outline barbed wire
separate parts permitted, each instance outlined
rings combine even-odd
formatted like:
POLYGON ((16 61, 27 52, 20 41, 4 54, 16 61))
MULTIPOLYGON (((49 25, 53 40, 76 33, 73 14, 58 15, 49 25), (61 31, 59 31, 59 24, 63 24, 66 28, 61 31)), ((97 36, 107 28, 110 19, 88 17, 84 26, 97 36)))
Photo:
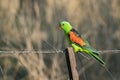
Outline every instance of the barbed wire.
POLYGON ((52 54, 59 53, 63 53, 63 51, 61 50, 48 50, 44 51, 38 50, 9 50, 5 51, 0 51, 0 54, 24 54, 28 53, 35 54, 49 54, 47 53, 52 54))
MULTIPOLYGON (((29 54, 27 53, 34 54, 53 54, 60 53, 64 53, 64 50, 43 50, 45 51, 37 50, 2 50, 4 51, 0 51, 0 54, 29 54)), ((100 54, 111 53, 109 54, 120 53, 120 50, 101 50, 99 51, 98 51, 100 54)))
POLYGON ((99 50, 101 51, 97 51, 101 54, 110 53, 108 54, 120 53, 120 50, 99 50))

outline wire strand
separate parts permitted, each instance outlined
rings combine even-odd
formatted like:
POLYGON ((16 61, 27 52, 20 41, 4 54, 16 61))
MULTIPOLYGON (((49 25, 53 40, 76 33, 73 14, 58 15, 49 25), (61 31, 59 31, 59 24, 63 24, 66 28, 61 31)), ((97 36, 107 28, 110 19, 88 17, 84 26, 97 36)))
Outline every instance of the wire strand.
POLYGON ((97 52, 101 54, 109 53, 113 54, 116 53, 120 53, 120 50, 101 50, 97 52))
POLYGON ((0 51, 0 54, 17 54, 15 53, 20 54, 24 54, 29 53, 34 54, 38 53, 39 54, 48 54, 46 53, 52 54, 59 53, 63 53, 63 51, 61 50, 57 50, 53 51, 55 50, 51 51, 50 50, 46 51, 41 51, 39 50, 35 51, 23 50, 12 50, 14 51, 10 50, 12 51, 0 51))
MULTIPOLYGON (((57 50, 47 50, 43 51, 39 50, 2 50, 1 49, 0 54, 16 54, 16 53, 20 54, 24 54, 29 53, 34 54, 38 53, 36 54, 49 54, 47 53, 51 54, 60 53, 64 53, 64 50, 59 50, 61 49, 57 50)), ((120 50, 101 50, 99 51, 98 51, 100 54, 111 53, 109 54, 120 53, 120 50)))

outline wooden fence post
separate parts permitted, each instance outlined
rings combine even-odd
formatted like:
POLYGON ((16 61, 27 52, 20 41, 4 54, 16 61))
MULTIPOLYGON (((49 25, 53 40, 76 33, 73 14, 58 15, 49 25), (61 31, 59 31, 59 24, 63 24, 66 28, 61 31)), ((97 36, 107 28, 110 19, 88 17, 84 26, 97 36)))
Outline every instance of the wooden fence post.
POLYGON ((79 80, 78 71, 77 73, 76 66, 76 62, 74 53, 72 48, 70 47, 69 46, 66 50, 66 51, 65 55, 68 69, 69 73, 69 76, 70 80, 79 80))

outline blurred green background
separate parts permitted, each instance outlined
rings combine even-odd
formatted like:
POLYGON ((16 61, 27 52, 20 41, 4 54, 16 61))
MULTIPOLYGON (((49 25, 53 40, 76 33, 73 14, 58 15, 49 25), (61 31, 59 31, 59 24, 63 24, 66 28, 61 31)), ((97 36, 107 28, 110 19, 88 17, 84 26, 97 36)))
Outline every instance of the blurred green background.
MULTIPOLYGON (((120 49, 120 0, 0 0, 0 50, 41 50, 41 51, 45 50, 49 50, 64 49, 69 46, 66 41, 63 32, 58 30, 58 22, 64 20, 68 20, 79 32, 80 33, 84 35, 86 39, 90 42, 91 46, 97 49, 98 50, 109 50, 120 49)), ((22 55, 14 54, 0 54, 0 80, 68 80, 68 72, 67 68, 64 54, 32 54, 28 53, 30 54, 20 54, 22 55)), ((88 60, 85 58, 81 56, 80 60, 76 55, 78 73, 79 71, 80 80, 113 80, 111 77, 109 72, 103 67, 93 60, 88 60), (78 61, 81 60, 82 64, 78 61)), ((120 54, 114 54, 106 53, 108 54, 103 54, 101 55, 106 64, 107 67, 112 74, 114 80, 120 80, 120 54)))

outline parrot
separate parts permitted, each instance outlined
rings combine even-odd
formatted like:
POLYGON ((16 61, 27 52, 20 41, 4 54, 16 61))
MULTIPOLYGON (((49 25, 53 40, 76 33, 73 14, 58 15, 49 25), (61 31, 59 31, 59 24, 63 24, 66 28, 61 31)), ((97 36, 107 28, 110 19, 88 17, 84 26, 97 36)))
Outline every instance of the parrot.
POLYGON ((73 49, 74 53, 78 53, 79 52, 85 54, 86 54, 97 61, 101 64, 104 65, 105 63, 99 56, 99 55, 98 51, 91 47, 87 40, 85 39, 83 35, 79 34, 79 32, 71 26, 71 24, 67 21, 63 21, 59 22, 59 28, 58 26, 59 30, 63 30, 64 34, 66 37, 68 42, 73 49))

